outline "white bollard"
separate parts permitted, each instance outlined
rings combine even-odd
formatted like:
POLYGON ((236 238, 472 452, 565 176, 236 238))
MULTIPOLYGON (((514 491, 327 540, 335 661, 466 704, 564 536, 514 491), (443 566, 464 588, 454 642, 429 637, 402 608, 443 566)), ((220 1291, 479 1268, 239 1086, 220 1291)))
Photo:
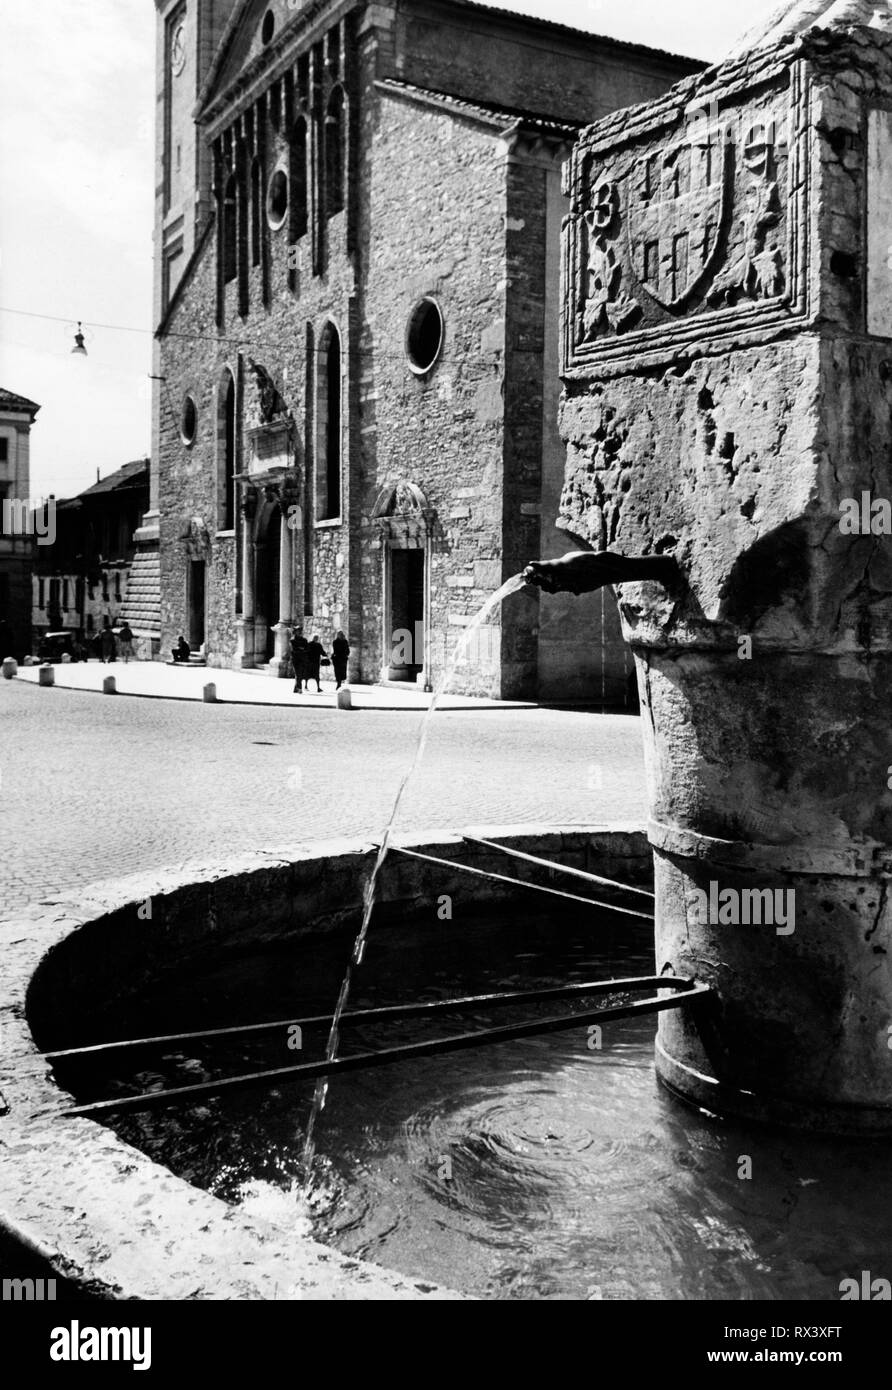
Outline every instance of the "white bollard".
POLYGON ((106 676, 103 680, 103 685, 102 687, 103 693, 112 695, 117 693, 116 688, 116 678, 113 676, 106 676))
POLYGON ((54 667, 51 665, 42 665, 39 669, 38 678, 38 682, 40 686, 50 687, 54 685, 54 667))
POLYGON ((10 680, 16 676, 18 668, 16 660, 12 657, 5 657, 2 662, 2 674, 5 679, 10 680))
POLYGON ((215 683, 206 683, 203 687, 203 701, 209 703, 217 702, 217 691, 215 683))
POLYGON ((352 702, 350 689, 344 686, 336 691, 336 707, 339 709, 352 709, 352 702))

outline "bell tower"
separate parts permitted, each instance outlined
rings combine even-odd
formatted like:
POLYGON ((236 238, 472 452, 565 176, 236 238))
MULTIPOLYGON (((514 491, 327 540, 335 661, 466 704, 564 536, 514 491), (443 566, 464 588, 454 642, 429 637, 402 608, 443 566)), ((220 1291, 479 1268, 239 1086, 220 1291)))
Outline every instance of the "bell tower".
MULTIPOLYGON (((240 0, 156 0, 155 201, 153 303, 153 323, 156 327, 163 317, 211 211, 211 162, 193 113, 227 26, 240 0)), ((158 466, 160 435, 160 380, 152 382, 152 436, 149 510, 137 535, 136 569, 155 575, 157 570, 158 524, 158 466)), ((160 378, 159 345, 154 343, 152 375, 160 378)))
POLYGON ((193 115, 202 88, 237 0, 155 0, 157 13, 156 41, 155 240, 154 318, 156 325, 163 315, 210 211, 210 162, 193 115))

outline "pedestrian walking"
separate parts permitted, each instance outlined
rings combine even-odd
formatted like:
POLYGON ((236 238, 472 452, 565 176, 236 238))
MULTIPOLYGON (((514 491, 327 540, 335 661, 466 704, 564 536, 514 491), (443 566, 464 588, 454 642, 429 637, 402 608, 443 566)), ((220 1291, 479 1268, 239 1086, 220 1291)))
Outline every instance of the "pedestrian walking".
POLYGON ((297 630, 292 634, 290 649, 292 662, 295 678, 294 693, 302 693, 307 673, 308 649, 309 645, 301 630, 297 630))
POLYGON ((310 680, 315 680, 317 687, 317 693, 321 693, 320 674, 320 667, 323 662, 329 664, 329 659, 321 642, 318 634, 315 634, 308 645, 307 650, 306 681, 308 689, 310 680))
POLYGON ((343 630, 338 630, 333 641, 331 659, 337 690, 347 679, 347 669, 350 646, 343 630))
POLYGON ((133 657, 133 651, 132 644, 134 635, 126 620, 119 630, 118 637, 120 654, 125 664, 133 657))
POLYGON ((103 626, 100 639, 101 660, 105 665, 116 660, 116 640, 107 615, 103 620, 103 626))

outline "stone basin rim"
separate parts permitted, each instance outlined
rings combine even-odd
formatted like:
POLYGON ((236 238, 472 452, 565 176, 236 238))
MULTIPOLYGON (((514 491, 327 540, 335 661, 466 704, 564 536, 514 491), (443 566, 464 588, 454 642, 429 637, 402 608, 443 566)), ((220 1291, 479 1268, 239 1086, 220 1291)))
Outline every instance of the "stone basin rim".
MULTIPOLYGON (((0 985, 0 1014, 5 1040, 0 1073, 0 1230, 48 1262, 56 1273, 101 1298, 131 1300, 459 1300, 470 1296, 345 1255, 273 1222, 251 1216, 192 1185, 95 1122, 61 1114, 71 1101, 42 1057, 31 1028, 54 969, 125 919, 149 898, 163 910, 143 925, 141 944, 168 946, 190 911, 198 922, 204 901, 231 900, 236 911, 245 880, 259 874, 267 888, 279 883, 291 894, 304 880, 310 900, 322 881, 351 873, 362 891, 356 867, 375 856, 374 837, 305 843, 241 855, 224 864, 139 874, 94 885, 43 902, 0 924, 7 967, 0 985)), ((652 873, 652 857, 642 824, 604 821, 585 825, 480 825, 393 835, 392 845, 443 854, 462 846, 467 860, 463 834, 512 843, 514 847, 575 863, 619 859, 642 882, 652 873)), ((384 901, 411 909, 429 865, 390 855, 384 901)), ((124 955, 140 956, 135 931, 117 937, 124 955)), ((484 906, 500 897, 477 894, 484 906)), ((211 929, 202 920, 197 937, 211 929)), ((318 923, 307 908, 310 929, 318 923)))

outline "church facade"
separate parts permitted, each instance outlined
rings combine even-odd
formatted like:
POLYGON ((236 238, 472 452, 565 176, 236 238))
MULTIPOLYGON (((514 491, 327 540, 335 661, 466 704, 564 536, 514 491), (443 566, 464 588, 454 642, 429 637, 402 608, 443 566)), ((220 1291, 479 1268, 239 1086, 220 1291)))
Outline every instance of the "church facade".
MULTIPOLYGON (((566 209, 560 174, 579 127, 599 115, 658 94, 698 66, 688 60, 590 36, 462 0, 158 0, 158 86, 155 395, 151 509, 138 536, 134 575, 158 575, 157 631, 164 651, 183 633, 213 664, 288 673, 288 639, 297 626, 329 643, 341 627, 352 644, 350 679, 437 682, 458 639, 486 598, 530 559, 561 554, 574 543, 556 530, 565 453, 558 434, 559 236, 566 209)), ((477 632, 460 678, 464 688, 505 698, 625 701, 626 657, 612 600, 539 600, 521 592, 477 632)))

